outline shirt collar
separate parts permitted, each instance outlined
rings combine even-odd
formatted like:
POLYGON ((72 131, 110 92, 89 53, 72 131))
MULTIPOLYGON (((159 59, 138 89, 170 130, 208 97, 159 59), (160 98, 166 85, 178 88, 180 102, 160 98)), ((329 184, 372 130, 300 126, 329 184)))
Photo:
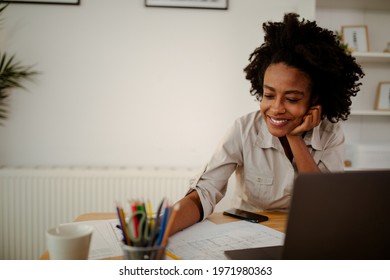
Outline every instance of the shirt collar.
MULTIPOLYGON (((260 125, 259 130, 255 144, 257 146, 264 149, 269 148, 274 148, 283 151, 283 148, 278 138, 269 133, 265 120, 261 117, 259 121, 260 125)), ((323 143, 321 143, 320 135, 320 131, 321 123, 313 129, 307 132, 304 138, 306 145, 311 147, 316 150, 323 150, 323 143)))
POLYGON ((272 135, 268 130, 267 126, 263 117, 260 117, 259 122, 259 130, 255 144, 257 146, 261 148, 267 149, 268 148, 273 148, 284 151, 283 150, 283 148, 278 138, 272 135))

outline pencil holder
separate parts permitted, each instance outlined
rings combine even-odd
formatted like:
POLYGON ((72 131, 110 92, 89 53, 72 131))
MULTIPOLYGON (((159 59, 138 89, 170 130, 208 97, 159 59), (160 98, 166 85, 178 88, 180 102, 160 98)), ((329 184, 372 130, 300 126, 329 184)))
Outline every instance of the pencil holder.
POLYGON ((123 244, 122 243, 123 257, 124 259, 129 260, 161 260, 165 259, 165 252, 166 246, 143 247, 141 247, 131 246, 123 244))

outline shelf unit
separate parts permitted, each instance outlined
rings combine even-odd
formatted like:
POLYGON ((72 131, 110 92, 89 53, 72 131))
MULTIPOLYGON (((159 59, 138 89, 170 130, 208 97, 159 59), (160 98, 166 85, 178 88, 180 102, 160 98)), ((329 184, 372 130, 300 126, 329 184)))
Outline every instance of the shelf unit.
MULTIPOLYGON (((366 70, 365 66, 371 65, 381 66, 390 70, 390 53, 380 52, 355 52, 351 54, 356 58, 357 62, 363 66, 363 70, 366 70)), ((370 90, 364 90, 359 93, 359 95, 369 95, 371 100, 368 105, 366 104, 364 109, 355 109, 352 107, 351 115, 370 116, 390 116, 390 111, 382 110, 376 110, 374 109, 376 98, 377 93, 376 89, 371 86, 370 90)), ((367 79, 371 79, 370 83, 379 83, 379 81, 372 80, 374 75, 371 72, 371 76, 368 76, 367 79)), ((390 77, 386 80, 390 81, 390 77)))
POLYGON ((346 170, 356 170, 378 168, 390 168, 390 111, 380 110, 375 110, 376 99, 379 82, 390 81, 390 53, 382 52, 390 41, 390 20, 390 0, 316 0, 316 18, 321 25, 330 29, 340 31, 343 25, 358 25, 363 24, 368 26, 369 52, 357 52, 351 53, 362 67, 366 75, 362 80, 362 85, 356 97, 352 99, 351 117, 347 121, 343 123, 346 139, 346 145, 345 158, 351 166, 346 170))
POLYGON ((354 52, 352 54, 360 65, 361 64, 366 75, 362 80, 362 85, 358 94, 352 101, 351 115, 368 116, 390 116, 389 111, 381 111, 375 110, 378 86, 379 82, 390 81, 390 53, 382 52, 390 41, 390 29, 386 27, 390 25, 390 0, 384 0, 316 0, 316 15, 320 14, 322 20, 321 25, 331 29, 341 31, 342 25, 356 25, 363 24, 368 26, 368 38, 369 52, 354 52))
MULTIPOLYGON (((390 53, 378 52, 355 52, 351 54, 357 59, 358 63, 362 64, 364 70, 364 64, 377 64, 384 65, 389 64, 389 70, 390 68, 390 53)), ((351 114, 351 115, 366 116, 390 116, 390 111, 369 109, 364 109, 356 110, 352 109, 351 114)), ((363 92, 360 94, 374 94, 376 98, 376 92, 372 93, 368 92, 363 92)), ((390 81, 390 76, 389 79, 390 81)))

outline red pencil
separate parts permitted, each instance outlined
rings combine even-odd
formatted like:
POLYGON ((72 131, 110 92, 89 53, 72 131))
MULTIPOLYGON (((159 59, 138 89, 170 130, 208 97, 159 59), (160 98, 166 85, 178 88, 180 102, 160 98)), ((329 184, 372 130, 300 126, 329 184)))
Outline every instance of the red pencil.
MULTIPOLYGON (((138 238, 139 229, 137 228, 139 228, 139 224, 138 219, 135 215, 133 218, 134 234, 135 238, 138 238)), ((132 214, 134 214, 137 210, 137 203, 136 201, 132 201, 131 206, 132 214)))

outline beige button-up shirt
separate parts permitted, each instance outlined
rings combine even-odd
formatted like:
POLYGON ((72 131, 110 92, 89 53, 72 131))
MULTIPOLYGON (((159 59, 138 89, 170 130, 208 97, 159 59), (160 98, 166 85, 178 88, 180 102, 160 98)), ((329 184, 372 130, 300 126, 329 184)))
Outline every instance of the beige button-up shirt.
MULTIPOLYGON (((266 124, 259 110, 237 119, 232 127, 225 136, 203 171, 191 183, 190 190, 196 190, 200 197, 205 218, 213 212, 215 206, 225 195, 229 178, 235 172, 237 182, 234 197, 233 206, 242 209, 250 211, 263 211, 288 209, 292 193, 293 183, 298 171, 294 161, 291 163, 285 154, 284 150, 278 138, 269 133, 266 124)), ((325 172, 343 171, 344 143, 344 135, 339 123, 332 123, 325 119, 318 126, 306 133, 304 140, 320 170, 325 172)))

